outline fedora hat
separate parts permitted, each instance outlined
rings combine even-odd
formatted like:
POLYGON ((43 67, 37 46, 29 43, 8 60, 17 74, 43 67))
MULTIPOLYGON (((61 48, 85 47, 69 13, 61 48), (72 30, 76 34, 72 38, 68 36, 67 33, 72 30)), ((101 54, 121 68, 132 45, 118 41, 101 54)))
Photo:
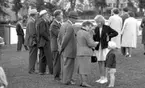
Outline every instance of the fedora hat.
POLYGON ((79 17, 78 18, 78 13, 74 11, 70 11, 68 15, 69 18, 78 19, 79 17))

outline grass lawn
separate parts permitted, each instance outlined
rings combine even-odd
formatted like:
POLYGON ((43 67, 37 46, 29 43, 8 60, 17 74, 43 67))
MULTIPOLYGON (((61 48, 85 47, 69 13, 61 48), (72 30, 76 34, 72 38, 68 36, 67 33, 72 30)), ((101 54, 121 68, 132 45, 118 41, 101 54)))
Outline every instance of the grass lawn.
MULTIPOLYGON (((74 75, 74 79, 75 79, 77 84, 75 85, 73 85, 67 86, 53 80, 53 76, 49 75, 39 76, 41 75, 32 75, 28 74, 28 69, 27 71, 28 65, 28 51, 16 52, 16 45, 13 45, 5 47, 2 50, 2 57, 0 63, 3 67, 7 75, 7 77, 9 84, 8 88, 82 88, 80 87, 79 87, 80 81, 78 76, 75 71, 74 75)), ((143 46, 139 43, 141 43, 141 37, 139 37, 138 40, 138 46, 135 50, 134 48, 132 53, 133 53, 131 58, 127 58, 121 55, 120 51, 117 52, 117 68, 116 79, 115 88, 145 88, 145 57, 143 54, 143 46)), ((99 78, 98 67, 97 63, 93 63, 92 66, 92 71, 90 75, 89 76, 88 83, 92 85, 93 87, 91 88, 107 88, 107 84, 103 84, 103 85, 96 83, 95 84, 95 79, 96 80, 99 78)))

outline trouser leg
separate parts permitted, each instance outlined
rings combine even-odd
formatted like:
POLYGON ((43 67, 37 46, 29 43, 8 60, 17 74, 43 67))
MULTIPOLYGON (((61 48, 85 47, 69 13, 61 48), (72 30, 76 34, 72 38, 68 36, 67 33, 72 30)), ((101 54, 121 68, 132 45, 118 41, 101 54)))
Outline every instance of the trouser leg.
POLYGON ((126 55, 126 51, 125 47, 121 47, 121 53, 124 55, 126 55))
POLYGON ((61 66, 61 58, 60 60, 59 52, 58 51, 54 51, 53 53, 52 51, 53 59, 53 70, 54 78, 60 78, 61 66))
POLYGON ((17 51, 21 51, 22 45, 22 40, 23 42, 22 37, 21 35, 18 35, 18 40, 17 47, 17 51))
POLYGON ((39 59, 39 72, 41 73, 45 73, 46 71, 46 58, 44 54, 44 48, 39 48, 40 52, 39 59))
POLYGON ((74 58, 67 58, 64 60, 63 71, 63 83, 66 83, 71 81, 73 75, 74 67, 74 60, 75 62, 74 58))
POLYGON ((35 66, 37 58, 37 46, 36 45, 34 46, 28 48, 30 48, 29 53, 29 72, 34 72, 35 70, 35 66))
POLYGON ((44 54, 46 58, 46 62, 48 66, 49 72, 51 74, 53 74, 53 65, 52 54, 50 46, 50 42, 49 44, 48 42, 44 48, 44 54))

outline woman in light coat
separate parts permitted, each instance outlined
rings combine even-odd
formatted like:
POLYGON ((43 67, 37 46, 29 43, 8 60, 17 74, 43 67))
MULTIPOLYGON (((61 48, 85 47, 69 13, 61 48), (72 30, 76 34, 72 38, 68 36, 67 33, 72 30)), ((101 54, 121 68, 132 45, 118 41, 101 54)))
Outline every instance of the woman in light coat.
POLYGON ((92 25, 93 25, 91 22, 87 21, 85 22, 83 22, 82 27, 77 33, 77 57, 76 61, 77 65, 77 70, 80 75, 82 82, 80 86, 85 87, 91 87, 88 83, 87 85, 86 78, 87 80, 87 76, 91 71, 91 67, 90 69, 91 63, 91 57, 93 54, 92 48, 95 48, 97 45, 99 43, 94 41, 92 36, 91 35, 89 31, 92 29, 92 25))
POLYGON ((129 12, 129 18, 128 18, 125 20, 121 34, 122 34, 122 41, 121 46, 124 47, 125 47, 126 51, 126 57, 131 57, 131 50, 132 48, 136 48, 137 44, 137 37, 139 29, 137 22, 137 21, 134 17, 134 13, 133 12, 129 12))
POLYGON ((116 43, 118 49, 119 47, 120 49, 121 40, 121 36, 120 35, 122 27, 122 19, 119 15, 119 10, 116 8, 115 7, 112 11, 113 17, 112 15, 109 19, 109 22, 108 23, 111 28, 118 32, 118 35, 110 40, 113 41, 116 43))

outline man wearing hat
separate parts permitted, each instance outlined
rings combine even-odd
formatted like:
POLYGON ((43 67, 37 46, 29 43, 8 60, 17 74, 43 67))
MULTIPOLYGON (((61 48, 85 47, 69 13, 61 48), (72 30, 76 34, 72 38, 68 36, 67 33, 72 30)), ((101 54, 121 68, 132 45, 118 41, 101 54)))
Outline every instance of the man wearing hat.
POLYGON ((74 84, 73 80, 72 79, 74 68, 74 64, 76 56, 77 50, 76 36, 75 31, 73 25, 76 21, 78 18, 78 14, 76 12, 72 11, 70 11, 68 16, 69 18, 67 22, 63 24, 66 26, 62 28, 66 29, 65 30, 64 36, 62 42, 60 52, 61 54, 63 51, 63 58, 64 62, 63 67, 63 78, 62 80, 65 85, 74 84))
POLYGON ((39 21, 37 23, 37 33, 38 47, 40 51, 39 60, 39 69, 40 75, 44 75, 47 74, 46 72, 46 68, 48 64, 49 73, 52 74, 53 74, 53 66, 52 57, 50 41, 50 33, 49 29, 51 21, 50 18, 51 17, 46 10, 42 10, 42 12, 41 10, 39 14, 40 16, 39 21))
POLYGON ((32 9, 30 12, 30 14, 27 24, 26 30, 25 45, 29 46, 29 71, 27 71, 31 74, 35 73, 35 65, 37 58, 37 46, 36 35, 36 31, 35 22, 37 15, 38 14, 36 9, 32 9))
POLYGON ((61 66, 61 64, 60 56, 58 56, 59 53, 58 48, 58 44, 57 40, 59 32, 61 25, 62 20, 63 18, 63 14, 61 10, 58 10, 54 11, 54 16, 55 18, 52 23, 50 27, 51 41, 51 47, 53 58, 53 68, 54 80, 58 80, 59 82, 60 78, 61 66))

